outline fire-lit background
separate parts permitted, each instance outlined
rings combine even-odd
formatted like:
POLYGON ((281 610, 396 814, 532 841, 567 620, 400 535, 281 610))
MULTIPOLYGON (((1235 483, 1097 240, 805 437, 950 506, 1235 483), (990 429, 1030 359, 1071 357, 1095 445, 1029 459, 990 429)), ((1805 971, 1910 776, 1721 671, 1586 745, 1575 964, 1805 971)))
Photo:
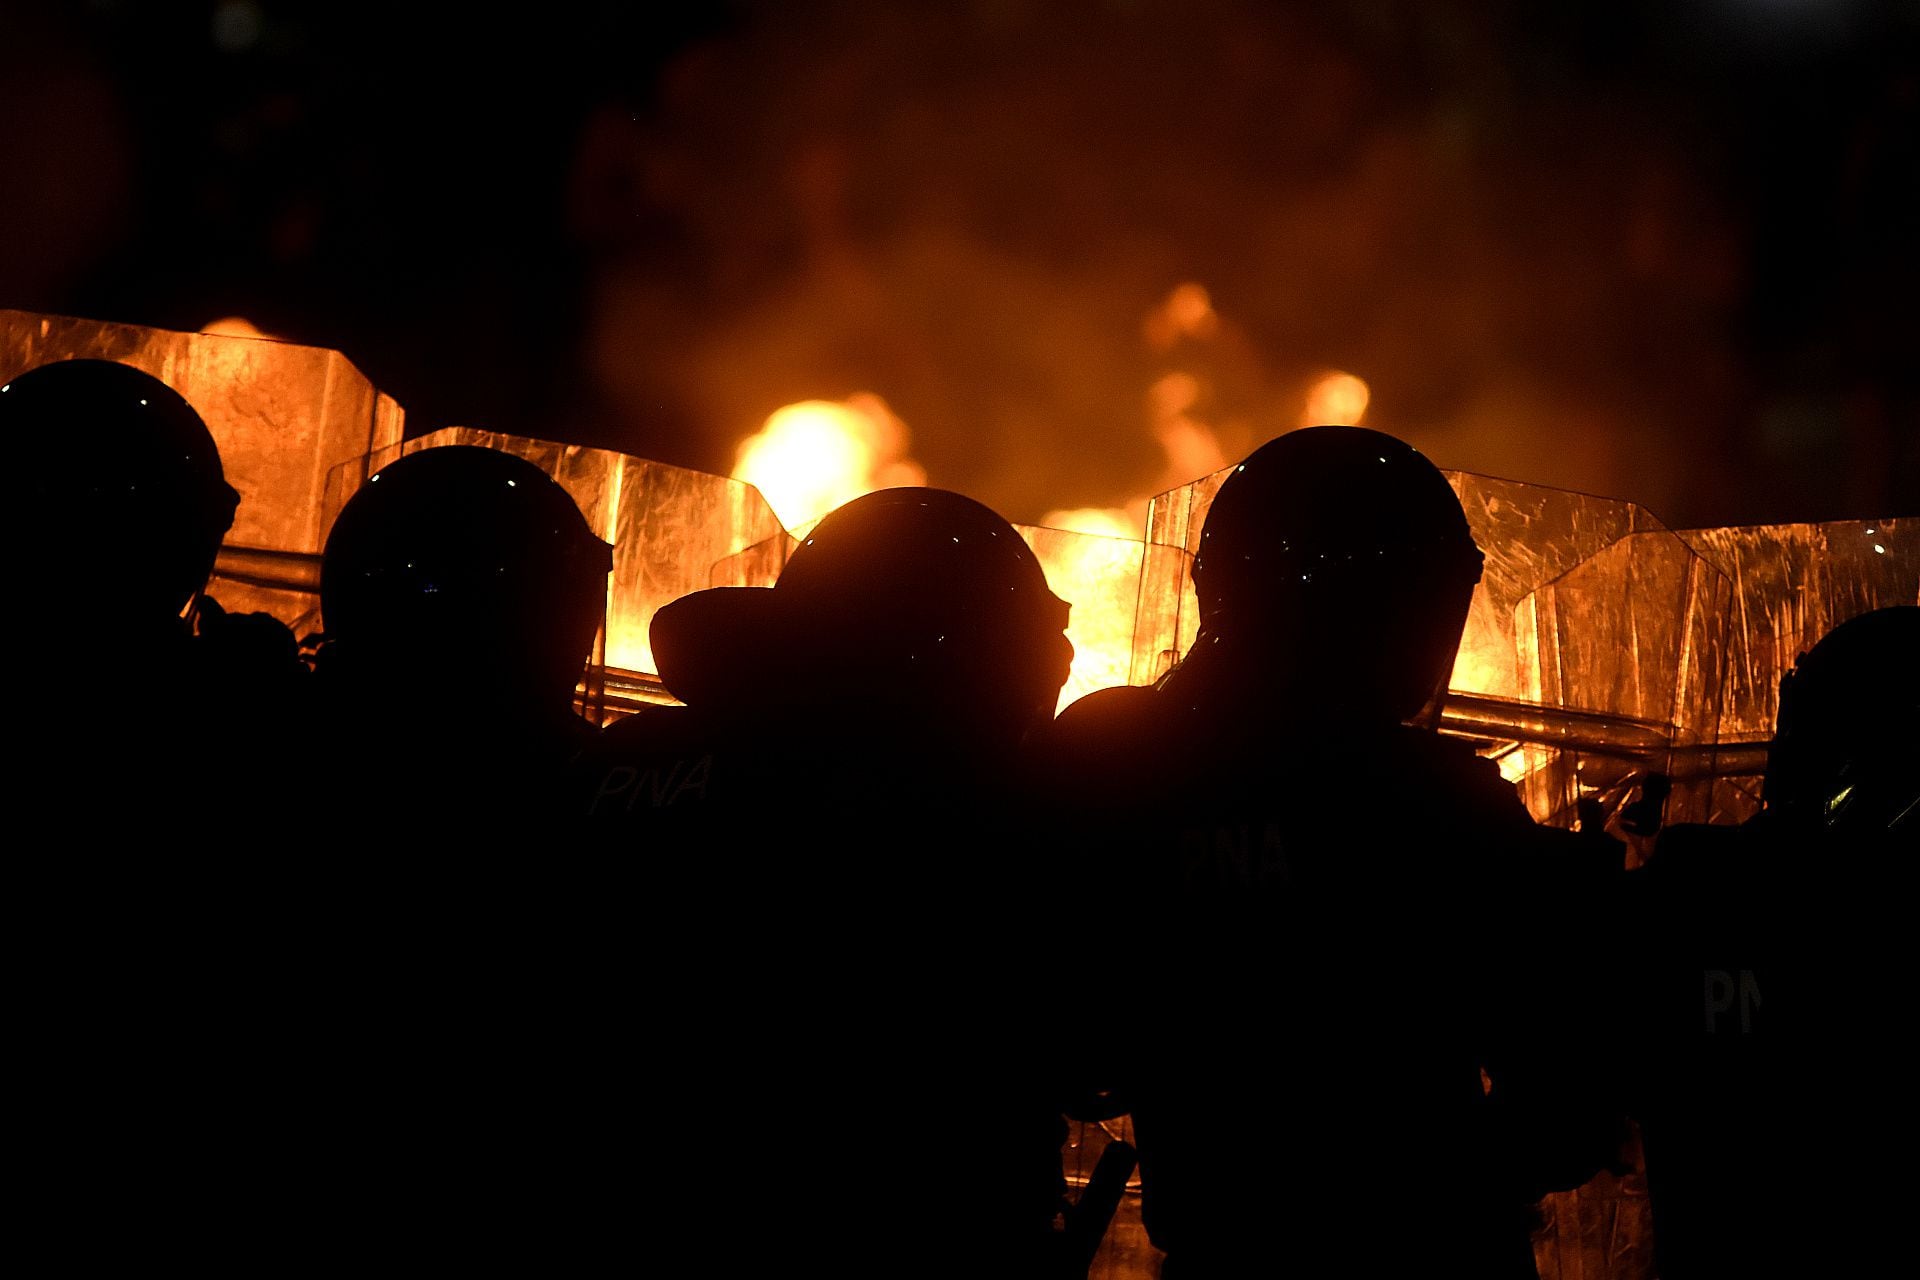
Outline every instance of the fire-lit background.
POLYGON ((777 410, 776 436, 852 421, 878 481, 924 476, 1035 524, 1076 508, 1137 522, 1148 498, 1307 420, 1362 419, 1414 441, 1445 467, 1630 498, 1676 527, 1819 520, 1920 511, 1920 250, 1920 7, 1907 0, 1625 0, 1617 3, 1133 0, 460 6, 235 1, 8 3, 0 32, 0 306, 194 330, 236 316, 270 334, 342 351, 406 408, 410 434, 453 424, 593 445, 725 474, 777 410))
MULTIPOLYGON (((1131 534, 1158 494, 1154 544, 1023 529, 1074 603, 1081 669, 1067 694, 1155 674, 1183 643, 1184 563, 1217 470, 1268 437, 1311 422, 1362 421, 1412 440, 1454 476, 1489 561, 1453 683, 1449 730, 1478 740, 1542 820, 1570 821, 1580 799, 1624 802, 1649 769, 1675 775, 1670 820, 1744 816, 1781 666, 1839 616, 1916 597, 1909 521, 1920 499, 1920 5, 1910 0, 1354 0, 1261 4, 1198 0, 824 0, 820 3, 455 5, 267 0, 0 2, 0 378, 47 350, 121 358, 169 375, 205 408, 246 499, 214 585, 227 601, 311 619, 316 552, 350 481, 403 447, 469 440, 517 450, 563 480, 616 552, 605 640, 585 688, 604 706, 647 693, 646 621, 662 601, 717 580, 771 581, 791 532, 862 485, 926 481, 972 494, 1019 523, 1131 534), (185 335, 205 330, 286 338, 300 347, 185 335)), ((1543 1277, 1648 1276, 1643 1187, 1607 1176, 1556 1201, 1535 1246, 1543 1277)), ((1094 1274, 1109 1280, 1152 1273, 1136 1209, 1124 1207, 1094 1274)), ((1083 1176, 1108 1130, 1077 1125, 1067 1169, 1083 1176)))

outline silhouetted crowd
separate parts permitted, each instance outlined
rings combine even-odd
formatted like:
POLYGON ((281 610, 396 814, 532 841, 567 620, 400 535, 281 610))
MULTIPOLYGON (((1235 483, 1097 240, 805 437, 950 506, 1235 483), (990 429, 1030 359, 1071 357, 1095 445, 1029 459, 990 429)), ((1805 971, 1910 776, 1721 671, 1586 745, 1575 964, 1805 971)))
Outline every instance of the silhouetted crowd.
POLYGON ((565 491, 532 463, 480 447, 427 448, 374 473, 339 513, 322 557, 322 634, 303 643, 272 617, 226 613, 204 590, 239 501, 199 415, 161 381, 120 364, 82 359, 39 367, 0 389, 8 436, 62 444, 69 466, 32 472, 13 545, 26 583, 11 765, 15 810, 14 1207, 48 1270, 314 1273, 485 1269, 532 1274, 1084 1277, 1137 1155, 1145 1224, 1169 1280, 1262 1275, 1532 1277, 1539 1201, 1622 1165, 1632 1133, 1643 1143, 1661 1277, 1881 1274, 1905 1253, 1911 1125, 1906 870, 1919 846, 1920 607, 1862 613, 1815 644, 1785 677, 1760 814, 1738 826, 1669 826, 1641 865, 1612 834, 1538 825, 1495 765, 1435 727, 1483 558, 1446 478, 1403 441, 1361 427, 1310 427, 1265 443, 1230 473, 1207 512, 1192 570, 1201 627, 1185 657, 1152 686, 1102 689, 1053 714, 1071 662, 1068 611, 1016 529, 980 503, 933 487, 877 491, 831 512, 797 545, 773 588, 710 588, 661 608, 650 637, 669 704, 596 727, 575 710, 612 559, 565 491), (1071 1120, 1133 1120, 1086 1188, 1069 1188, 1060 1155, 1071 1120))

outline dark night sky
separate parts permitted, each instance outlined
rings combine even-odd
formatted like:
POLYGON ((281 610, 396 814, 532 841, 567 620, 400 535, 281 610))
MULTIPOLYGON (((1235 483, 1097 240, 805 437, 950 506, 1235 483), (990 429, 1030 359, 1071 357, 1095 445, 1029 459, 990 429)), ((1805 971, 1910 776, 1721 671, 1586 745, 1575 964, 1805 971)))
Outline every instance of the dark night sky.
POLYGON ((1032 521, 1048 506, 1109 504, 1151 488, 1164 465, 1141 408, 1148 387, 1170 367, 1198 378, 1201 414, 1233 452, 1288 427, 1315 371, 1347 368, 1373 384, 1368 424, 1411 438, 1442 464, 1637 498, 1678 525, 1920 514, 1920 251, 1920 7, 1909 0, 1638 0, 1609 4, 1343 2, 1290 6, 1150 1, 523 6, 511 21, 479 6, 252 2, 2 4, 8 74, 0 84, 0 305, 191 329, 233 313, 289 339, 339 348, 407 407, 413 430, 455 422, 595 444, 713 470, 781 402, 875 391, 906 421, 930 478, 1032 521), (1144 345, 1142 320, 1183 280, 1209 289, 1221 329, 1190 351, 1144 345))

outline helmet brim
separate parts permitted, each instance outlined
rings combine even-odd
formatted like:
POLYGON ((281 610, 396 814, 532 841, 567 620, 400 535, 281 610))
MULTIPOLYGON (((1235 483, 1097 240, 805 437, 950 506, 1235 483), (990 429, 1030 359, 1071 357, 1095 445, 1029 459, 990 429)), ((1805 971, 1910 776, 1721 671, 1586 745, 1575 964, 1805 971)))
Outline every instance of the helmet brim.
POLYGON ((787 602, 777 589, 768 587, 718 587, 693 592, 663 605, 652 618, 649 634, 656 670, 669 692, 687 705, 710 705, 758 677, 769 674, 781 652, 782 638, 787 633, 787 602))

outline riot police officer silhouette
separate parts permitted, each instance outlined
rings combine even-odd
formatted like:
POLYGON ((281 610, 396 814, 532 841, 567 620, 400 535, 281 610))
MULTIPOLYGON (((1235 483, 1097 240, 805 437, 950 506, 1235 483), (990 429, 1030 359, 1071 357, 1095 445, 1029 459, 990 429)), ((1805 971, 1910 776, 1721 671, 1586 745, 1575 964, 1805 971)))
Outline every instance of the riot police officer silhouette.
MULTIPOLYGON (((303 672, 291 634, 267 616, 230 616, 202 594, 240 498, 225 479, 216 443, 198 413, 164 382, 140 370, 110 361, 85 359, 46 364, 16 377, 0 391, 0 430, 49 461, 22 470, 15 484, 14 537, 26 624, 16 629, 14 708, 23 739, 42 738, 41 749, 28 753, 20 794, 66 827, 65 835, 135 836, 144 826, 163 827, 226 769, 246 769, 264 753, 248 736, 287 708, 303 672), (130 831, 106 832, 115 823, 131 824, 130 831)), ((249 778, 225 778, 236 809, 246 800, 249 778)))
POLYGON ((1916 1134, 1913 1083, 1904 1065, 1912 1030, 1906 978, 1914 831, 1920 830, 1920 606, 1878 609, 1841 623, 1799 658, 1783 678, 1759 813, 1738 826, 1674 826, 1663 832, 1647 865, 1630 873, 1635 940, 1624 1001, 1634 1058, 1632 1111, 1642 1127, 1659 1274, 1672 1280, 1769 1274, 1864 1274, 1881 1269, 1893 1244, 1881 1229, 1909 1213, 1916 1134))
POLYGON ((1578 1185, 1591 1171, 1585 1151, 1537 1102, 1550 1091, 1519 1019, 1530 978, 1516 967, 1526 911, 1551 918, 1537 899, 1521 907, 1542 833, 1494 766, 1427 728, 1443 694, 1483 559, 1449 483, 1423 455, 1389 435, 1351 426, 1300 429, 1261 446, 1227 476, 1206 514, 1193 570, 1201 623, 1191 651, 1155 687, 1100 690, 1065 710, 1047 750, 1092 902, 1136 940, 1137 983, 1107 1016, 1136 1028, 1126 1056, 1105 1069, 1134 1108, 1148 1228, 1170 1279, 1254 1274, 1393 1275, 1446 1267, 1473 1276, 1533 1275, 1526 1205, 1552 1185, 1578 1185))
POLYGON ((315 663, 323 730, 332 750, 327 770, 366 813, 488 839, 491 824, 554 818, 561 772, 595 732, 573 709, 573 696, 604 613, 611 549, 597 537, 565 490, 532 463, 501 451, 450 445, 409 454, 376 473, 345 505, 328 535, 320 588, 325 632, 315 663))
POLYGON ((650 633, 663 680, 687 705, 642 713, 607 730, 607 753, 581 802, 648 867, 650 971, 682 975, 648 989, 647 1013, 666 1080, 650 1131, 662 1178, 654 1196, 706 1267, 770 1271, 801 1250, 838 1275, 1051 1275, 1052 1222, 1062 1200, 1060 1106, 1041 1032, 1054 979, 1042 923, 1058 919, 1044 865, 1025 843, 1014 800, 1022 739, 1049 719, 1071 661, 1066 612, 1017 530, 978 502, 937 488, 871 492, 826 515, 794 551, 773 588, 710 588, 662 608, 650 633))
POLYGON ((226 480, 215 440, 196 410, 159 378, 108 360, 71 360, 42 365, 0 387, 0 430, 35 463, 17 470, 9 509, 18 585, 7 775, 16 823, 13 940, 25 959, 11 1033, 14 1106, 8 1116, 17 1166, 29 1172, 15 1211, 75 1265, 211 1257, 212 1203, 234 1204, 256 1122, 248 1012, 260 1007, 248 919, 285 777, 294 767, 289 727, 306 675, 290 631, 266 615, 228 615, 203 593, 240 498, 226 480))
MULTIPOLYGON (((1018 532, 982 504, 945 490, 913 488, 878 491, 856 499, 826 516, 792 554, 774 589, 719 588, 686 596, 662 609, 652 628, 663 679, 693 707, 802 731, 808 741, 866 745, 894 785, 953 798, 935 766, 950 763, 971 773, 1002 766, 1031 730, 1048 721, 1073 656, 1063 631, 1067 614, 1018 532)), ((839 773, 839 767, 813 752, 792 768, 839 773)), ((876 789, 857 803, 868 805, 895 793, 876 789)))
POLYGON ((314 1256, 344 1267, 374 1251, 407 1265, 585 1269, 619 1247, 633 1212, 612 1153, 640 1143, 611 1085, 638 1072, 622 1007, 634 975, 617 967, 615 927, 629 927, 632 902, 574 855, 559 791, 568 766, 599 731, 574 711, 574 696, 603 616, 612 554, 562 487, 533 463, 498 450, 448 445, 408 454, 375 472, 342 508, 326 540, 320 577, 324 633, 314 659, 314 745, 302 837, 325 857, 300 860, 299 892, 279 913, 294 976, 278 1003, 310 1044, 281 1079, 306 1105, 278 1109, 287 1179, 301 1191, 289 1231, 315 1236, 314 1256))
POLYGON ((1764 810, 1754 821, 1789 840, 1830 842, 1839 848, 1876 843, 1913 831, 1920 820, 1920 746, 1910 732, 1920 700, 1920 606, 1892 606, 1864 613, 1839 624, 1802 656, 1781 682, 1775 732, 1770 743, 1763 789, 1764 810))

